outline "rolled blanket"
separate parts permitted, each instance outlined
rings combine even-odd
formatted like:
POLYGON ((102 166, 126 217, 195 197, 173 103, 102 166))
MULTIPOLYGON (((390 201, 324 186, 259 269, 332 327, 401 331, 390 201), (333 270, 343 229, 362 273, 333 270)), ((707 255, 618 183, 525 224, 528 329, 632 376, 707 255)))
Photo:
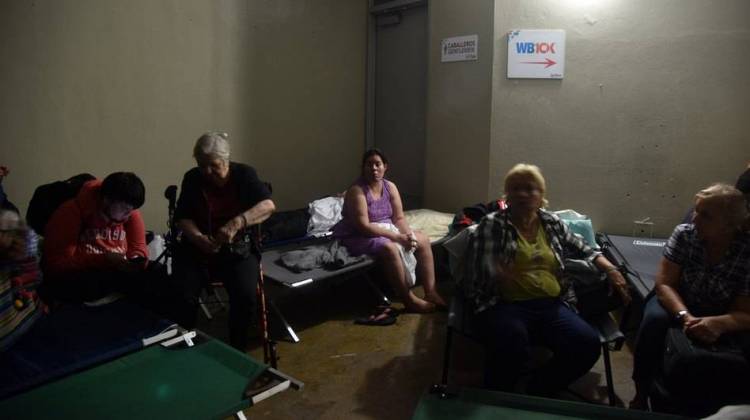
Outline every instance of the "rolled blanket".
MULTIPOLYGON (((416 276, 415 271, 417 262, 414 253, 413 249, 407 252, 400 244, 396 244, 399 250, 400 255, 405 269, 407 273, 407 279, 409 287, 413 287, 416 282, 416 276)), ((394 225, 390 223, 375 223, 378 227, 390 230, 394 232, 399 232, 398 228, 394 225)))

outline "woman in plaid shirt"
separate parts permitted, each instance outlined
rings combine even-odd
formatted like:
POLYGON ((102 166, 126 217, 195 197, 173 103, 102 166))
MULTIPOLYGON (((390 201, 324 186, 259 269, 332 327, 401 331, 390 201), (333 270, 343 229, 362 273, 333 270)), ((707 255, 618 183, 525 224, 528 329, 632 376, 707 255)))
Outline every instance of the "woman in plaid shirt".
POLYGON ((740 191, 728 184, 715 184, 696 194, 692 223, 678 225, 667 243, 656 280, 655 297, 647 300, 643 317, 636 341, 633 377, 636 387, 636 396, 630 403, 631 408, 646 409, 648 392, 662 357, 667 329, 673 324, 680 323, 689 338, 707 344, 715 343, 723 334, 750 329, 750 234, 746 229, 748 214, 744 197, 740 191))
POLYGON ((605 257, 591 249, 579 238, 573 235, 557 216, 544 210, 546 184, 538 167, 526 164, 518 164, 505 176, 505 192, 508 208, 491 213, 482 219, 471 241, 466 264, 468 271, 461 285, 466 296, 473 304, 480 330, 485 335, 486 351, 485 385, 489 388, 506 391, 513 391, 529 357, 529 345, 541 344, 553 351, 553 358, 540 369, 528 385, 526 391, 533 395, 551 396, 588 371, 599 357, 599 340, 597 331, 578 316, 574 309, 575 297, 573 289, 561 275, 565 256, 588 259, 607 274, 615 290, 620 293, 625 301, 629 300, 625 279, 605 257))

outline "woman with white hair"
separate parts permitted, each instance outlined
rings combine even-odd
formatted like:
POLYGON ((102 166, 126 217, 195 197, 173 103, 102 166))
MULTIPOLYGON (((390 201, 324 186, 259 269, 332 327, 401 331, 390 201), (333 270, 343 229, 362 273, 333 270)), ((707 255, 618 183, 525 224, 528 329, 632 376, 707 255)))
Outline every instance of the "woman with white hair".
POLYGON ((644 313, 636 340, 633 376, 636 388, 636 395, 630 404, 630 408, 647 409, 647 395, 663 357, 665 338, 668 328, 673 325, 680 325, 688 337, 700 343, 713 344, 726 334, 750 330, 750 235, 745 228, 748 218, 748 212, 745 200, 741 192, 730 185, 717 183, 696 193, 692 224, 678 224, 667 243, 656 277, 655 296, 651 296, 645 304, 644 313))
POLYGON ((561 273, 564 268, 564 257, 575 253, 577 257, 592 261, 601 271, 606 272, 613 287, 625 301, 629 300, 626 283, 623 277, 607 259, 586 245, 583 240, 573 235, 559 217, 545 210, 546 183, 538 166, 518 163, 507 174, 504 181, 505 197, 508 207, 489 214, 482 219, 472 239, 466 264, 468 271, 462 284, 463 292, 473 305, 478 324, 477 330, 483 334, 486 348, 485 387, 508 392, 514 390, 529 357, 529 346, 540 344, 550 349, 554 355, 534 376, 527 385, 526 392, 534 395, 551 396, 588 371, 599 358, 600 346, 597 331, 580 317, 574 309, 575 297, 574 290, 561 273))
POLYGON ((230 345, 244 351, 248 345, 249 329, 256 306, 256 288, 259 271, 259 249, 251 237, 248 228, 267 219, 275 209, 269 189, 258 177, 255 170, 247 165, 230 161, 230 148, 226 133, 207 132, 196 141, 193 153, 197 166, 184 175, 174 217, 176 226, 182 231, 182 241, 174 255, 174 276, 182 292, 183 304, 176 321, 187 328, 195 328, 199 295, 209 276, 224 283, 230 299, 229 323, 230 345))

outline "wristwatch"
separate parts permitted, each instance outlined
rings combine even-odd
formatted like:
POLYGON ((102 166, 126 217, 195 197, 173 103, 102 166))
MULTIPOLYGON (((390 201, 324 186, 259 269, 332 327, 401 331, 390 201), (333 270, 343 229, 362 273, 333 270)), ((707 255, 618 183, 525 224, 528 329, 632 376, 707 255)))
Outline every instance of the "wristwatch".
POLYGON ((678 321, 682 321, 684 317, 688 314, 688 311, 686 310, 679 310, 675 316, 675 319, 678 321))

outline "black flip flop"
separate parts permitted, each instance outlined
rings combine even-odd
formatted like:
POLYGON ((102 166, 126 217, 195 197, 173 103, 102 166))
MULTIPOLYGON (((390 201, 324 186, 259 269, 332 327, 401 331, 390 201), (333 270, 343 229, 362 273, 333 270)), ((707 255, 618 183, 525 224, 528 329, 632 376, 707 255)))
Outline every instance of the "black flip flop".
POLYGON ((354 323, 359 325, 378 326, 386 326, 391 325, 395 323, 400 312, 396 308, 390 307, 386 307, 378 313, 372 315, 368 317, 359 318, 355 319, 354 323))

